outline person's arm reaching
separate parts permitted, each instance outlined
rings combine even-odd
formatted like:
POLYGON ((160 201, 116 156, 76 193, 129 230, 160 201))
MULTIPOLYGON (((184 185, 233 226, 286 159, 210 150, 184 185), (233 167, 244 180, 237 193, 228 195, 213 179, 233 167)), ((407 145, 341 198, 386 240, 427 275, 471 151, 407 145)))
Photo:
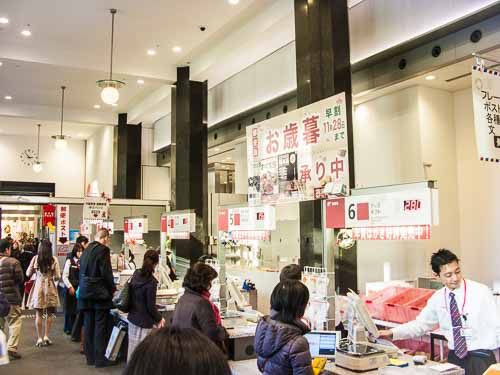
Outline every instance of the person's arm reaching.
POLYGON ((31 277, 35 272, 35 267, 34 265, 36 261, 37 257, 36 255, 35 257, 33 257, 31 261, 27 270, 26 275, 28 278, 32 278, 31 277))
POLYGON ((71 263, 70 259, 67 259, 64 266, 63 270, 62 279, 65 286, 69 289, 73 287, 70 281, 69 280, 69 275, 71 264, 71 263))
POLYGON ((417 317, 415 320, 399 326, 390 330, 380 331, 380 337, 397 340, 407 339, 420 337, 433 330, 439 323, 436 307, 432 305, 432 300, 430 299, 427 305, 417 317))

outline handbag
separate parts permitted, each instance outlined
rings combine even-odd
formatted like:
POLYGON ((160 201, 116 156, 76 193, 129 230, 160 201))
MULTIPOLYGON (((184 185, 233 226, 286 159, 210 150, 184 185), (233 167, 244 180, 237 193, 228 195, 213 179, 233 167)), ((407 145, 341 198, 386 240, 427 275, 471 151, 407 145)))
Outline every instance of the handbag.
POLYGON ((128 313, 130 309, 130 283, 132 279, 132 276, 124 285, 122 288, 113 299, 113 302, 116 308, 123 312, 128 313))

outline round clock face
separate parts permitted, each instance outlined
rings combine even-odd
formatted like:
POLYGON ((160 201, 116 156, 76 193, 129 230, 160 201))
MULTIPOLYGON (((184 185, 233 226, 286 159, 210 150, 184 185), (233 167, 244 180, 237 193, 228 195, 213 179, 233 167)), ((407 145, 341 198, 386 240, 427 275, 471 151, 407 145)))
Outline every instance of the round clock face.
POLYGON ((33 150, 28 148, 21 152, 20 157, 22 162, 27 166, 31 166, 35 163, 36 159, 36 152, 33 150))

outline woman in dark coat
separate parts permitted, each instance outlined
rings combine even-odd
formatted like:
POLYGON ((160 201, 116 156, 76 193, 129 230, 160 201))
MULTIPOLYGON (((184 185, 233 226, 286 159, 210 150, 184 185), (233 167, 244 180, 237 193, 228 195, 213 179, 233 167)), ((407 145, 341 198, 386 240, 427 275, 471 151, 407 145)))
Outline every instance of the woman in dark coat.
POLYGON ((149 250, 145 253, 142 268, 134 272, 130 282, 130 309, 128 315, 129 326, 128 331, 129 342, 128 347, 128 359, 130 360, 135 349, 151 332, 154 326, 161 328, 166 324, 156 306, 156 299, 158 282, 153 275, 156 267, 159 262, 159 253, 153 250, 149 250))
POLYGON ((272 314, 260 320, 257 327, 255 339, 255 350, 258 356, 258 368, 265 375, 313 375, 312 361, 307 340, 304 336, 310 329, 301 321, 309 300, 309 293, 307 287, 299 281, 286 281, 278 284, 274 289, 271 298, 272 314))
POLYGON ((173 317, 172 326, 180 328, 194 328, 203 333, 219 346, 222 349, 224 349, 224 343, 227 334, 221 323, 221 318, 218 308, 210 300, 210 295, 209 291, 212 285, 212 281, 217 278, 218 274, 211 266, 198 262, 191 267, 187 272, 182 285, 185 289, 184 295, 180 298, 176 306, 173 317))

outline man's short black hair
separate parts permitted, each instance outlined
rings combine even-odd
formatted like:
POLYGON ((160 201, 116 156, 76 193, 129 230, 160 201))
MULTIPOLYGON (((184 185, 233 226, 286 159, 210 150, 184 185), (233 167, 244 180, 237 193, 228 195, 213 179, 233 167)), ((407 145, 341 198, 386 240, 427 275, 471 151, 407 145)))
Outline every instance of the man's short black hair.
POLYGON ((295 264, 289 264, 282 269, 280 275, 280 282, 291 281, 301 281, 301 269, 299 265, 295 264))
POLYGON ((11 246, 11 244, 9 240, 5 239, 1 239, 0 242, 0 253, 5 253, 11 246))
POLYGON ((459 258, 455 254, 449 250, 443 248, 432 254, 431 259, 431 265, 433 272, 439 275, 441 271, 441 267, 454 262, 459 262, 459 258))

